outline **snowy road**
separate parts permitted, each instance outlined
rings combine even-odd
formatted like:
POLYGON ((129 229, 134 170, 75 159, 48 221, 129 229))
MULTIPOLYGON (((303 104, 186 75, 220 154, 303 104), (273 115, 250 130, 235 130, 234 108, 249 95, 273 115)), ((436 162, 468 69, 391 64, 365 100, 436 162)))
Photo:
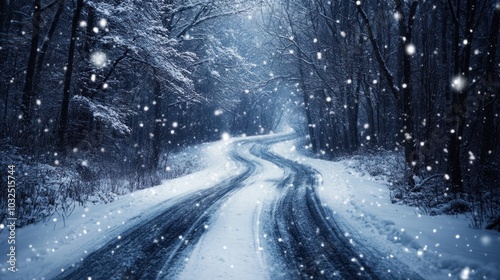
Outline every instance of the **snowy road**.
POLYGON ((171 278, 173 273, 171 269, 179 266, 206 230, 207 226, 217 210, 226 199, 244 186, 242 182, 255 173, 256 165, 251 161, 241 156, 235 147, 230 154, 232 159, 245 166, 244 171, 240 174, 228 178, 212 188, 194 192, 177 199, 173 205, 162 210, 155 217, 143 221, 138 225, 123 233, 120 237, 86 257, 80 264, 60 275, 55 279, 86 279, 90 277, 94 279, 142 279, 171 278))
POLYGON ((274 278, 291 279, 330 279, 334 278, 357 279, 420 279, 418 275, 411 272, 408 266, 396 260, 383 264, 380 260, 381 254, 362 240, 353 240, 346 232, 349 227, 336 219, 332 210, 322 204, 315 189, 321 184, 321 174, 313 168, 282 157, 269 151, 269 145, 258 145, 253 147, 259 156, 279 166, 285 171, 285 176, 277 186, 280 190, 280 195, 269 208, 264 226, 270 234, 267 245, 272 253, 268 257, 271 264, 275 258, 273 270, 274 278), (390 274, 386 272, 392 270, 390 274))
POLYGON ((226 178, 212 187, 183 195, 154 215, 150 215, 139 224, 125 231, 118 237, 87 256, 83 260, 56 277, 56 279, 152 279, 196 279, 200 277, 233 279, 237 277, 245 279, 267 278, 276 279, 329 279, 338 277, 352 279, 420 278, 405 265, 393 259, 390 264, 379 261, 380 257, 376 250, 361 240, 354 240, 344 232, 349 228, 345 221, 337 221, 333 210, 323 206, 315 190, 321 182, 321 175, 313 168, 285 158, 269 151, 273 144, 290 139, 292 135, 282 135, 261 139, 236 141, 229 146, 231 159, 242 167, 239 173, 226 178), (227 246, 232 246, 232 254, 217 253, 218 246, 228 251, 227 246), (241 275, 242 266, 248 266, 247 275, 241 275), (237 233, 230 231, 239 225, 237 233), (239 269, 229 272, 236 265, 239 269), (389 268, 393 273, 387 274, 389 268))
MULTIPOLYGON (((233 138, 189 148, 185 154, 186 158, 200 161, 200 168, 185 176, 165 181, 160 185, 126 194, 107 204, 89 204, 77 207, 64 223, 56 215, 47 221, 20 228, 17 232, 17 272, 7 270, 7 262, 0 262, 0 279, 118 279, 236 279, 240 280, 287 279, 499 279, 500 271, 500 233, 469 228, 470 218, 459 216, 421 216, 413 207, 391 204, 387 182, 350 168, 355 162, 348 159, 335 162, 306 157, 298 152, 293 133, 252 137, 233 138)), ((8 252, 7 233, 0 230, 0 252, 8 252)))

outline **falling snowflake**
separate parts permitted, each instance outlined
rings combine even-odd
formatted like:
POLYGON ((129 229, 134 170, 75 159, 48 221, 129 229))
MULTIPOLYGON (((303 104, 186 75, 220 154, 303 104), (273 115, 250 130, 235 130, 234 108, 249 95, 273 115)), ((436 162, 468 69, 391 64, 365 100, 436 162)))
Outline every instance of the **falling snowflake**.
POLYGON ((108 23, 106 19, 105 18, 101 18, 99 22, 99 26, 102 28, 106 28, 106 27, 108 23))
POLYGON ((415 54, 416 52, 416 48, 414 44, 408 44, 406 47, 406 53, 411 56, 415 54))
POLYGON ((460 279, 463 280, 469 279, 470 272, 471 272, 469 267, 465 267, 461 272, 460 275, 460 279))
POLYGON ((107 55, 104 53, 100 51, 96 51, 92 53, 90 59, 91 57, 91 62, 95 67, 99 69, 105 67, 107 62, 107 55))
POLYGON ((401 13, 397 12, 395 12, 394 15, 394 19, 398 21, 402 19, 402 17, 401 13))
POLYGON ((466 79, 462 76, 458 76, 454 78, 452 82, 452 86, 455 90, 459 91, 463 91, 461 90, 465 89, 467 83, 466 79))

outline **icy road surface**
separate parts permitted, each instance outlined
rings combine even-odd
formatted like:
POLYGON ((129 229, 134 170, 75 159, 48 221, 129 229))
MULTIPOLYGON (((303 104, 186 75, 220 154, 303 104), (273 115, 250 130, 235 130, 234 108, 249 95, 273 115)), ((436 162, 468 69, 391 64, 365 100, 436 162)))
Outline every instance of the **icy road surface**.
POLYGON ((304 158, 296 153, 293 143, 294 133, 228 140, 208 147, 219 150, 219 156, 207 158, 211 165, 199 172, 124 197, 110 204, 84 208, 68 220, 66 227, 49 224, 27 227, 20 230, 18 240, 25 241, 20 250, 19 272, 12 274, 3 269, 0 278, 19 279, 300 279, 450 279, 493 279, 498 276, 499 262, 495 255, 500 240, 498 234, 475 231, 462 233, 468 248, 474 248, 474 255, 453 256, 461 250, 461 243, 448 243, 459 235, 452 235, 453 226, 441 227, 447 223, 460 224, 458 220, 441 219, 424 221, 407 207, 387 204, 388 194, 382 190, 381 185, 352 173, 341 164, 304 158), (443 248, 433 249, 421 242, 443 244, 443 248), (431 230, 438 240, 426 232, 431 230))
MULTIPOLYGON (((261 252, 262 264, 260 271, 265 271, 268 267, 267 275, 261 272, 258 276, 269 276, 273 279, 329 279, 335 277, 373 279, 386 278, 418 278, 407 266, 394 259, 387 263, 380 262, 377 257, 381 255, 370 249, 369 244, 364 245, 362 240, 354 242, 342 232, 342 225, 335 220, 329 209, 322 206, 315 190, 318 185, 319 174, 312 168, 284 158, 269 151, 271 145, 290 137, 283 136, 264 140, 250 140, 238 141, 230 146, 230 157, 245 169, 241 172, 230 177, 210 188, 189 194, 177 199, 175 203, 160 210, 155 216, 143 220, 140 225, 123 232, 121 236, 92 253, 74 267, 59 275, 55 279, 84 279, 90 277, 94 279, 171 279, 180 274, 181 278, 194 279, 200 277, 235 278, 239 276, 225 273, 224 265, 213 275, 206 275, 207 271, 196 269, 204 267, 203 249, 204 235, 220 227, 218 222, 222 206, 229 216, 243 206, 248 213, 241 213, 242 219, 249 214, 254 217, 253 228, 240 228, 241 232, 268 233, 262 238, 259 234, 247 235, 245 239, 240 239, 242 247, 250 245, 250 251, 261 252), (254 187, 270 179, 259 177, 260 173, 264 172, 262 159, 278 167, 282 176, 271 185, 277 191, 270 192, 272 199, 263 198, 263 206, 246 208, 245 203, 254 201, 245 201, 245 197, 252 198, 259 189, 254 187), (228 206, 232 199, 247 188, 256 189, 247 195, 236 198, 240 203, 228 206), (193 256, 194 264, 188 263, 196 244, 200 244, 193 256), (392 273, 387 275, 388 268, 392 269, 392 273)), ((248 271, 245 277, 252 279, 256 277, 256 271, 248 271)), ((237 263, 238 253, 226 261, 237 263)), ((238 252, 237 239, 231 250, 238 252)), ((212 238, 232 238, 223 234, 212 238)))

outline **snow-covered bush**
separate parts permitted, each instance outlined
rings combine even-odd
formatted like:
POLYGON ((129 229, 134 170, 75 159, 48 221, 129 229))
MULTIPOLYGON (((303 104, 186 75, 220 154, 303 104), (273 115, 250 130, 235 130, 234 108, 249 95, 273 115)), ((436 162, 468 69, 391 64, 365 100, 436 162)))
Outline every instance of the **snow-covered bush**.
POLYGON ((408 184, 408 174, 402 153, 391 151, 379 151, 375 152, 359 154, 343 158, 348 166, 357 172, 362 174, 366 173, 378 180, 387 182, 391 191, 391 202, 417 207, 419 214, 432 215, 448 215, 465 214, 471 219, 471 227, 476 228, 500 229, 500 176, 498 163, 490 162, 486 164, 474 166, 469 174, 475 175, 464 178, 464 193, 453 193, 445 174, 435 173, 424 171, 418 176, 413 176, 413 187, 408 184))
POLYGON ((161 161, 160 167, 161 165, 164 170, 161 170, 160 177, 163 179, 171 179, 186 175, 200 170, 204 167, 199 159, 200 155, 200 146, 191 146, 189 147, 184 147, 176 149, 172 152, 168 154, 165 154, 161 161))
MULTIPOLYGON (((78 174, 66 168, 50 166, 46 164, 38 163, 32 158, 15 154, 9 154, 1 153, 0 165, 5 166, 11 165, 15 166, 16 196, 16 202, 15 215, 17 219, 17 225, 21 226, 45 220, 49 218, 57 212, 68 214, 68 210, 74 205, 80 196, 80 192, 72 187, 72 182, 78 179, 78 174)), ((1 223, 3 223, 6 217, 6 188, 2 188, 0 196, 0 206, 2 206, 0 213, 1 223)), ((3 186, 7 184, 3 175, 1 179, 3 186)))
POLYGON ((408 190, 404 184, 406 176, 405 165, 403 155, 400 153, 392 151, 380 150, 381 151, 376 151, 366 154, 359 154, 347 157, 345 157, 347 163, 349 167, 360 173, 367 173, 371 176, 380 181, 384 181, 389 183, 391 189, 394 202, 397 202, 403 199, 407 196, 408 190))
POLYGON ((406 166, 402 152, 381 150, 374 152, 360 154, 349 157, 348 166, 358 172, 363 173, 367 173, 372 177, 380 181, 387 182, 391 193, 391 202, 417 207, 422 214, 440 214, 446 211, 440 209, 449 203, 451 199, 445 186, 443 175, 439 174, 424 173, 419 177, 415 176, 412 178, 413 182, 413 186, 408 185, 408 178, 410 173, 406 166))
MULTIPOLYGON (((141 163, 130 161, 124 162, 105 160, 100 155, 90 152, 80 152, 68 155, 64 159, 59 156, 49 156, 36 158, 24 156, 20 152, 10 153, 0 152, 0 165, 5 167, 9 165, 15 165, 16 191, 16 215, 19 227, 30 224, 55 218, 64 222, 72 213, 76 206, 80 205, 106 203, 112 202, 121 195, 137 190, 157 185, 164 179, 169 179, 185 175, 201 169, 200 151, 199 147, 178 148, 163 158, 159 170, 150 170, 137 165, 141 163), (48 162, 53 164, 41 163, 48 162)), ((0 188, 0 223, 5 224, 7 216, 7 188, 0 188)), ((0 176, 0 182, 3 186, 7 185, 7 176, 0 176)), ((7 147, 1 151, 16 149, 7 147)))

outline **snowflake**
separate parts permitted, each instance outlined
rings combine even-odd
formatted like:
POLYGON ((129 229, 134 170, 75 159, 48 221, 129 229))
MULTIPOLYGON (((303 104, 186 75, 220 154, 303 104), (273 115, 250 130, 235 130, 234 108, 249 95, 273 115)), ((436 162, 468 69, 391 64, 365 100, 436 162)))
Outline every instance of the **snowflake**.
POLYGON ((92 53, 90 59, 91 57, 91 62, 95 67, 99 69, 105 67, 107 62, 107 55, 104 53, 100 51, 96 51, 92 53))

